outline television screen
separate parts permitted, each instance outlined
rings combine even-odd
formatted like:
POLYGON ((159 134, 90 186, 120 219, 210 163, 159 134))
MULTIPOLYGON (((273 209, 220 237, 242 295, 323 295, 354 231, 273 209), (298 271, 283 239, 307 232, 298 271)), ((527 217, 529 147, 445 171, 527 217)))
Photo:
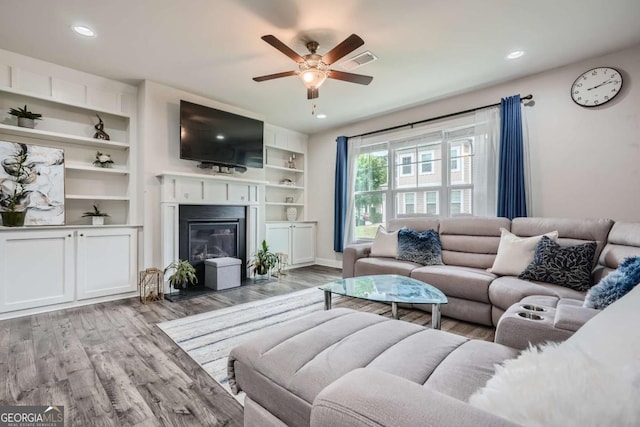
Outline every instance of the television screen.
POLYGON ((263 168, 263 134, 264 122, 181 100, 180 105, 180 123, 181 127, 180 146, 180 158, 184 159, 229 166, 244 166, 258 168, 263 168))

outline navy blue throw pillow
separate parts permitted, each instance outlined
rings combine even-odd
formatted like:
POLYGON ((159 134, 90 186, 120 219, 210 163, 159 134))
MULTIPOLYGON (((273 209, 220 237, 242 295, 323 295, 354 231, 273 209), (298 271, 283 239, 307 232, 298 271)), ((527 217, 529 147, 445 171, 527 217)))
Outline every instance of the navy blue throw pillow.
POLYGON ((398 233, 398 259, 402 260, 415 262, 424 265, 442 265, 442 248, 438 232, 434 230, 428 230, 422 233, 406 228, 401 228, 398 233))
POLYGON ((587 294, 584 303, 584 307, 599 309, 603 309, 623 296, 636 286, 640 281, 640 257, 626 258, 617 269, 607 275, 596 285, 591 288, 587 294))
POLYGON ((591 272, 593 268, 594 257, 597 245, 593 242, 567 247, 563 247, 544 235, 536 247, 534 259, 524 271, 519 275, 520 279, 545 282, 567 287, 579 291, 586 291, 592 286, 591 272))

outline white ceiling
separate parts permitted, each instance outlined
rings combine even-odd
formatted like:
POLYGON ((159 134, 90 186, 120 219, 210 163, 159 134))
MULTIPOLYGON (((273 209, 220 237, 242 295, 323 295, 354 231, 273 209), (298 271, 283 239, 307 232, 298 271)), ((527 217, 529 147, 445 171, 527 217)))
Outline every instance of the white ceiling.
POLYGON ((107 0, 103 1, 71 0, 4 0, 0 9, 0 48, 133 84, 148 79, 192 92, 260 114, 270 123, 310 133, 520 77, 640 43, 640 0, 634 0, 199 0, 107 0), (306 100, 306 90, 295 76, 259 83, 252 81, 251 77, 296 69, 297 64, 259 38, 271 33, 302 55, 307 53, 302 40, 312 38, 321 43, 317 53, 323 54, 353 32, 364 38, 365 45, 346 58, 370 49, 379 59, 352 72, 375 76, 369 87, 330 79, 321 88, 316 110, 329 116, 321 121, 311 115, 312 101, 306 100), (97 37, 88 40, 72 33, 70 26, 79 22, 96 30, 97 37), (526 55, 515 61, 505 61, 506 54, 515 49, 526 50, 526 55))

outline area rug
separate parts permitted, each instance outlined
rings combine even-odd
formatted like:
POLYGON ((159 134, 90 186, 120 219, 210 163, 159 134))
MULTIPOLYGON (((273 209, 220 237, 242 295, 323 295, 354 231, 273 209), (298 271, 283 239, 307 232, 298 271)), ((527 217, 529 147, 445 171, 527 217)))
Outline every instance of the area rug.
MULTIPOLYGON (((323 310, 324 306, 323 292, 314 287, 300 291, 186 317, 158 324, 159 328, 165 333, 209 374, 231 394, 227 374, 227 360, 230 349, 250 339, 267 327, 291 320, 315 311, 323 310)), ((243 403, 244 395, 234 395, 239 402, 243 403)))

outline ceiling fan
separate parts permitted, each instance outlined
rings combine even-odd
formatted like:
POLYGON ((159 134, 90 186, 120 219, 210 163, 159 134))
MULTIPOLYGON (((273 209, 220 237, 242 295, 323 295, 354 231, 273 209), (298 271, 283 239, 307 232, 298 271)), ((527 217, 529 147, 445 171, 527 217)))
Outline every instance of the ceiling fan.
POLYGON ((298 70, 289 71, 256 77, 252 79, 257 82, 298 75, 307 89, 307 99, 314 99, 319 97, 319 88, 327 78, 360 84, 367 85, 372 81, 374 77, 333 70, 329 68, 335 62, 364 44, 363 40, 355 34, 353 34, 322 56, 316 53, 319 44, 314 41, 307 42, 306 46, 310 53, 302 56, 291 49, 273 35, 264 35, 262 39, 286 55, 298 64, 298 70))

